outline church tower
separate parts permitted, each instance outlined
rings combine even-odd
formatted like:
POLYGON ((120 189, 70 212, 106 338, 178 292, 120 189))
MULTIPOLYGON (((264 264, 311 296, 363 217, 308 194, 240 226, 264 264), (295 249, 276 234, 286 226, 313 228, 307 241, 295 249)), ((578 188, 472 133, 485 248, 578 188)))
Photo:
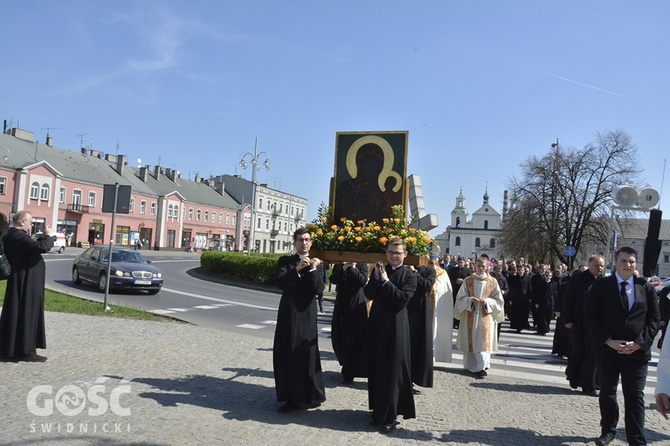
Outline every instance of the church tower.
POLYGON ((468 212, 465 206, 465 198, 462 193, 462 189, 461 188, 459 194, 456 198, 456 207, 452 210, 451 215, 451 228, 463 228, 467 222, 468 216, 468 212))

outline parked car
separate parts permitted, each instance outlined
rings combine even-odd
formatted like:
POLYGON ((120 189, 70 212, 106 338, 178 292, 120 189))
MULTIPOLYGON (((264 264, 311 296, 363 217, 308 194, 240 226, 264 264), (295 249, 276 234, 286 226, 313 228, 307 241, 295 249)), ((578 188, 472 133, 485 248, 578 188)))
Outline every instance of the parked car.
MULTIPOLYGON (((113 246, 109 286, 110 290, 145 290, 152 294, 158 294, 163 284, 163 276, 159 269, 150 265, 151 261, 146 259, 138 252, 132 249, 113 246)), ((78 285, 85 281, 96 284, 99 291, 105 291, 107 284, 107 275, 109 252, 109 246, 97 245, 87 249, 87 250, 74 259, 72 270, 72 282, 78 285)))
MULTIPOLYGON (((52 234, 54 241, 54 245, 52 250, 56 251, 61 254, 65 251, 66 243, 66 238, 64 234, 60 233, 52 234)), ((33 235, 32 238, 36 240, 38 238, 43 234, 41 232, 33 235)))
POLYGON ((661 285, 663 281, 660 277, 656 276, 653 276, 649 278, 648 281, 650 283, 655 287, 661 285))

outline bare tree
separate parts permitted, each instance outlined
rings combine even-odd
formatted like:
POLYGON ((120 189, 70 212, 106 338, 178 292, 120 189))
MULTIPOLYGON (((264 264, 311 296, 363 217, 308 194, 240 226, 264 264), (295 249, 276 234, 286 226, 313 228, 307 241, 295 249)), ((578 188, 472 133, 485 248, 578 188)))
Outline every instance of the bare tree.
POLYGON ((620 184, 633 184, 641 171, 637 162, 637 150, 626 132, 619 130, 597 133, 595 141, 578 150, 553 144, 550 152, 541 157, 532 156, 522 164, 521 178, 511 177, 508 185, 512 191, 512 206, 504 221, 501 244, 507 256, 525 256, 532 261, 550 262, 555 260, 572 265, 574 258, 565 256, 565 246, 574 246, 579 254, 581 246, 602 246, 604 252, 607 243, 610 206, 610 197, 613 187, 620 184))

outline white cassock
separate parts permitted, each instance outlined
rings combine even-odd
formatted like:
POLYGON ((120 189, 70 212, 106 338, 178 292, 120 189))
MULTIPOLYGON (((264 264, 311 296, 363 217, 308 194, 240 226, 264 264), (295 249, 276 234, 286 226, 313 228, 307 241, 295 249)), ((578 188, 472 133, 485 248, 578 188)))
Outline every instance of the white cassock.
POLYGON ((447 271, 438 266, 436 268, 436 280, 430 295, 433 312, 433 342, 434 362, 452 362, 453 338, 453 292, 450 280, 447 271))
POLYGON ((457 348, 463 352, 463 358, 464 368, 471 372, 476 373, 490 368, 490 353, 497 351, 497 324, 504 320, 504 301, 497 280, 490 276, 478 277, 474 274, 465 279, 457 295, 454 311, 455 318, 460 320, 457 341, 457 348), (487 298, 484 306, 472 302, 472 297, 487 298))

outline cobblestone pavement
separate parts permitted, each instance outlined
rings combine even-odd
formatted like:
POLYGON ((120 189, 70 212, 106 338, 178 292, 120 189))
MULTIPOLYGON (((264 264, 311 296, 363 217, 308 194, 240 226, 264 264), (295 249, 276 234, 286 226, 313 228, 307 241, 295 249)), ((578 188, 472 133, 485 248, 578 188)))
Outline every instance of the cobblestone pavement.
MULTIPOLYGON (((339 369, 328 339, 320 338, 327 401, 319 408, 283 414, 277 412, 271 363, 271 341, 172 321, 153 322, 53 313, 46 315, 48 349, 38 352, 49 357, 46 363, 20 363, 0 362, 1 421, 0 444, 15 445, 31 444, 104 445, 138 444, 155 445, 255 445, 409 444, 440 443, 450 445, 590 445, 599 432, 597 399, 570 390, 567 385, 509 377, 493 369, 487 378, 477 379, 451 364, 436 365, 435 386, 416 396, 417 419, 401 420, 398 430, 389 435, 379 434, 368 422, 366 382, 358 380, 348 387, 340 384, 339 369)), ((670 424, 653 409, 649 395, 646 424, 650 444, 670 444, 670 424)), ((625 444, 622 420, 613 446, 625 444)))

